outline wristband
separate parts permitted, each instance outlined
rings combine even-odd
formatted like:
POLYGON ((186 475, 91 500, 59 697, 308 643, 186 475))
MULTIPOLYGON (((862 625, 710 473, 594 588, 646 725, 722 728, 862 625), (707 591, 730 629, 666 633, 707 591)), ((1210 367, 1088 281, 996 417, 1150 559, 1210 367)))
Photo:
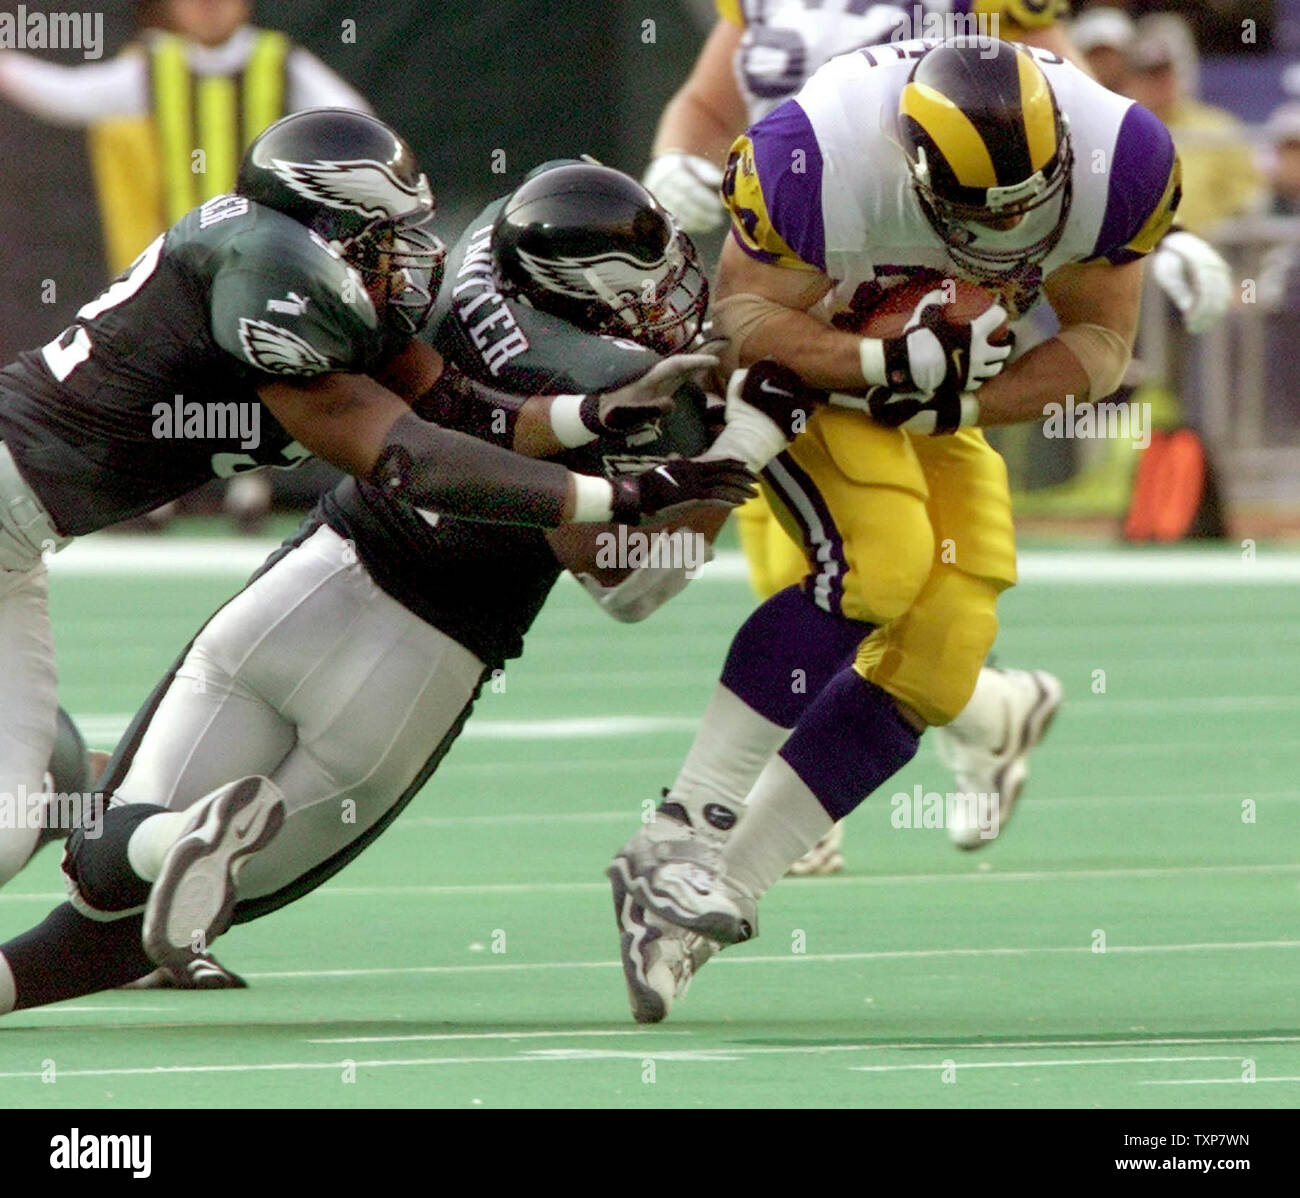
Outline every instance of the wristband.
POLYGON ((869 385, 882 385, 887 383, 887 373, 885 357, 885 342, 880 338, 862 337, 859 342, 860 364, 864 382, 869 385))
POLYGON ((565 448, 578 448, 596 440, 600 432, 597 414, 598 399, 592 395, 581 395, 565 394, 552 397, 549 412, 549 420, 551 428, 557 439, 565 448))
POLYGON ((612 519, 617 486, 606 479, 584 474, 572 474, 575 492, 573 523, 608 523, 612 519))

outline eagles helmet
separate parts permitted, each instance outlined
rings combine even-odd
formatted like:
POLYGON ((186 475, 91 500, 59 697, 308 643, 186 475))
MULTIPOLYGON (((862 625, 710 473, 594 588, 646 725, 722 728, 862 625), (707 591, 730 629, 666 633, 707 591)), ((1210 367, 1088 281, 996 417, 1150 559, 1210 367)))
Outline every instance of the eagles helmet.
POLYGON ((708 284, 692 243, 645 188, 624 173, 598 164, 585 162, 553 166, 525 181, 510 198, 495 221, 492 243, 499 290, 591 332, 623 336, 667 356, 686 348, 700 331, 708 301, 708 284))
POLYGON ((317 108, 298 111, 272 124, 251 143, 241 163, 235 192, 295 219, 322 237, 360 273, 386 324, 399 334, 412 335, 426 323, 441 281, 446 246, 429 230, 436 208, 431 188, 410 147, 394 130, 373 117, 347 108, 317 108), (393 284, 394 275, 400 276, 401 291, 393 284))
POLYGON ((901 94, 897 114, 897 132, 922 210, 956 262, 978 279, 992 282, 1019 269, 1034 267, 1046 258, 1062 237, 1071 206, 1073 157, 1067 119, 1058 107, 1047 79, 1030 52, 1006 42, 971 41, 938 45, 919 58, 901 94))

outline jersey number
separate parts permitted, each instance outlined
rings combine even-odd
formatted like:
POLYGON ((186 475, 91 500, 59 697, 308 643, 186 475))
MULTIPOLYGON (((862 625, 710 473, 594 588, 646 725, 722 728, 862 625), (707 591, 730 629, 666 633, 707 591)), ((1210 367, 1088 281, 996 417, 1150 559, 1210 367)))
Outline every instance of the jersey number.
MULTIPOLYGON (((157 268, 161 255, 165 235, 160 235, 144 250, 127 271, 95 299, 84 305, 77 313, 78 320, 90 321, 106 311, 123 303, 137 293, 157 268)), ((63 382, 77 366, 88 359, 93 349, 90 335, 83 325, 74 324, 45 346, 41 352, 49 370, 58 381, 63 382)))
POLYGON ((293 469, 312 456, 312 452, 293 440, 279 451, 283 461, 273 462, 257 461, 250 454, 222 452, 211 455, 211 470, 214 477, 226 478, 268 465, 276 469, 293 469))

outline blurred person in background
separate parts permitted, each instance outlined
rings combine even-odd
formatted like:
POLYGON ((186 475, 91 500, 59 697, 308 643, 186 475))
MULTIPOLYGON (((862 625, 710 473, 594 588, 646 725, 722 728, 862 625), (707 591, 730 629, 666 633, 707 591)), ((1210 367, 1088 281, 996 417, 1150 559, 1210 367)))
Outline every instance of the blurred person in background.
MULTIPOLYGON (((141 36, 113 59, 68 67, 15 51, 0 51, 0 95, 35 116, 62 125, 86 127, 109 278, 121 273, 154 238, 200 203, 234 189, 237 168, 245 147, 265 128, 288 113, 317 106, 371 110, 361 95, 320 61, 279 32, 251 25, 252 0, 140 0, 135 10, 141 36)), ((253 532, 270 508, 272 484, 265 471, 234 478, 225 487, 224 508, 238 528, 253 532)), ((161 528, 176 512, 174 504, 131 523, 140 530, 161 528)))
POLYGON ((1131 17, 1120 9, 1107 6, 1089 8, 1082 12, 1070 26, 1070 37, 1078 51, 1082 54, 1095 78, 1110 90, 1125 94, 1129 68, 1129 54, 1137 35, 1136 27, 1131 17))
POLYGON ((241 153, 259 132, 285 114, 309 107, 340 107, 371 111, 363 96, 307 51, 292 44, 284 34, 251 25, 251 0, 140 0, 135 9, 141 36, 113 59, 66 67, 17 51, 0 51, 0 96, 31 114, 62 126, 85 126, 102 221, 109 278, 118 275, 161 232, 201 202, 233 189, 241 153))
MULTIPOLYGON (((1291 443, 1300 438, 1300 392, 1295 373, 1295 347, 1300 341, 1300 241, 1281 240, 1267 256, 1260 274, 1258 299, 1265 313, 1267 346, 1265 400, 1267 426, 1291 443)), ((1278 224, 1279 232, 1300 238, 1300 101, 1289 101, 1272 112, 1266 127, 1269 146, 1266 157, 1266 171, 1270 189, 1268 213, 1278 224)))
POLYGON ((1144 17, 1137 25, 1137 36, 1130 53, 1126 93, 1157 115, 1169 127, 1183 163, 1183 201, 1179 211, 1179 225, 1194 233, 1206 235, 1217 222, 1255 210, 1263 197, 1263 181, 1255 165, 1244 126, 1229 112, 1198 100, 1199 58, 1193 34, 1185 19, 1172 12, 1144 17))

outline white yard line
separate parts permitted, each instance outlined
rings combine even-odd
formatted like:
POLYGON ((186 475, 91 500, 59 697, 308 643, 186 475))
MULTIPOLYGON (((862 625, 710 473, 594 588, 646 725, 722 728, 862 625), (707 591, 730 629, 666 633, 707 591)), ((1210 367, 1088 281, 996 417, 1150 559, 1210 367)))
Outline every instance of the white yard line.
MULTIPOLYGON (((1039 1060, 1021 1060, 978 1062, 962 1062, 953 1060, 954 1070, 962 1072, 972 1069, 991 1069, 1092 1066, 1103 1065, 1168 1063, 1173 1062, 1199 1062, 1229 1060, 1240 1061, 1239 1054, 1230 1055, 1181 1056, 1160 1056, 1039 1060)), ((850 1071, 870 1073, 885 1073, 919 1071, 942 1071, 946 1066, 941 1062, 930 1062, 921 1064, 849 1066, 850 1071)))
MULTIPOLYGON (((1019 554, 1020 582, 1071 585, 1155 584, 1160 585, 1275 585, 1300 581, 1300 553, 1290 549, 1275 549, 1258 548, 1252 561, 1244 559, 1240 550, 1128 549, 1027 550, 1019 554)), ((76 541, 52 560, 53 574, 145 574, 246 576, 258 567, 279 543, 259 538, 136 537, 118 534, 98 534, 76 541)), ((702 582, 738 582, 747 579, 747 567, 739 551, 722 549, 714 562, 701 569, 702 582)))
MULTIPOLYGON (((454 1056, 365 1060, 267 1062, 250 1064, 162 1065, 89 1069, 60 1069, 59 1080, 77 1077, 153 1076, 250 1072, 331 1071, 464 1065, 539 1063, 557 1064, 578 1062, 632 1060, 691 1063, 737 1062, 746 1058, 779 1055, 826 1055, 848 1052, 872 1051, 881 1046, 875 1044, 763 1046, 724 1045, 714 1048, 665 1050, 657 1045, 661 1033, 656 1031, 645 1047, 620 1050, 565 1048, 529 1050, 506 1056, 454 1056)), ((1217 1060, 1236 1060, 1237 1056, 1215 1055, 1211 1056, 1165 1056, 1034 1061, 954 1062, 957 1069, 1056 1066, 1069 1065, 1079 1067, 1115 1064, 1199 1062, 1217 1060)), ((849 1067, 852 1071, 891 1072, 943 1069, 943 1062, 892 1066, 849 1067)), ((0 1072, 0 1079, 34 1079, 42 1077, 41 1070, 0 1072)), ((970 1050, 968 1045, 947 1049, 939 1045, 925 1045, 925 1049, 936 1052, 970 1050)), ((646 1034, 634 1029, 627 1034, 646 1034)), ((1239 1043, 1251 1043, 1248 1037, 1239 1043)))
MULTIPOLYGON (((722 956, 714 959, 715 966, 729 967, 800 963, 837 963, 875 961, 964 958, 1028 957, 1054 955, 1118 956, 1194 952, 1223 952, 1300 949, 1300 941, 1279 941, 1183 943, 1148 945, 1108 944, 1106 954, 1094 953, 1090 945, 884 950, 857 952, 722 956)), ((541 962, 503 962, 496 964, 470 964, 253 972, 246 972, 244 976, 251 980, 340 977, 395 976, 490 973, 495 971, 519 973, 561 970, 612 969, 621 968, 620 962, 612 959, 595 961, 541 962)))
MULTIPOLYGON (((1071 869, 998 872, 992 869, 966 873, 847 875, 825 878, 784 878, 782 886, 788 890, 810 886, 820 890, 861 886, 955 883, 1039 883, 1056 880, 1107 878, 1156 878, 1180 876, 1252 875, 1285 874, 1300 871, 1300 862, 1183 866, 1122 867, 1103 869, 1071 869)), ((452 884, 419 884, 376 886, 328 886, 315 891, 316 895, 340 898, 401 895, 463 895, 607 892, 605 881, 452 884)), ((0 902, 57 901, 67 898, 65 892, 5 892, 0 892, 0 902)), ((1263 943, 1292 944, 1289 940, 1263 943)))

